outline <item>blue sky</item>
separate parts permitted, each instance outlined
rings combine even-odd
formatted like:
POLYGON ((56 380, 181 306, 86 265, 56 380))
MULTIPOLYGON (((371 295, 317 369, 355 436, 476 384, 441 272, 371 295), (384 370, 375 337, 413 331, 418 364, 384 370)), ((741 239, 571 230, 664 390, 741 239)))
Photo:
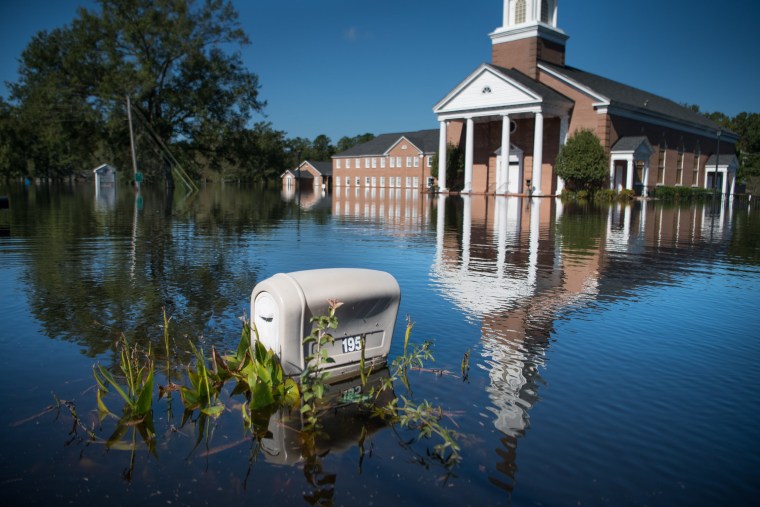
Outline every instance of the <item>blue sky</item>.
MULTIPOLYGON (((324 133, 333 140, 366 132, 376 134, 438 127, 431 108, 481 63, 490 61, 491 49, 488 34, 501 24, 502 0, 234 0, 242 25, 253 43, 242 51, 246 64, 260 77, 262 98, 268 102, 264 118, 291 137, 313 137, 324 133)), ((745 0, 639 0, 635 2, 601 0, 559 1, 558 24, 570 37, 567 44, 567 64, 676 100, 699 105, 703 111, 721 111, 732 116, 742 111, 760 112, 760 2, 745 0)), ((0 82, 15 81, 19 55, 35 32, 60 26, 72 20, 79 5, 95 5, 87 0, 0 0, 0 82)), ((7 90, 2 84, 0 95, 7 97, 7 90)))

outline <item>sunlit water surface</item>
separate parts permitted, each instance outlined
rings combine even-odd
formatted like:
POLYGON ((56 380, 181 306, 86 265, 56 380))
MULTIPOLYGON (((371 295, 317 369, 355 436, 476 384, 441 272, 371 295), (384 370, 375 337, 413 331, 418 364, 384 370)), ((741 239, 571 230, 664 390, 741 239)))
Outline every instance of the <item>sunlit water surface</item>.
MULTIPOLYGON (((147 192, 138 201, 128 188, 96 193, 90 184, 58 187, 5 187, 0 193, 11 197, 11 209, 0 211, 0 402, 0 488, 6 504, 47 505, 57 502, 107 505, 756 505, 760 487, 760 210, 746 201, 678 206, 637 202, 629 206, 585 207, 547 199, 425 196, 405 191, 336 191, 333 196, 289 195, 231 186, 208 187, 190 198, 147 192), (136 454, 103 445, 114 425, 98 425, 92 365, 115 366, 115 344, 122 332, 131 340, 162 347, 162 306, 172 317, 172 335, 183 364, 191 363, 187 342, 228 350, 235 348, 254 284, 276 273, 324 267, 363 267, 389 271, 401 285, 402 299, 391 356, 400 354, 407 314, 414 323, 413 341, 433 339, 436 371, 412 374, 413 398, 441 405, 450 417, 442 421, 459 432, 463 461, 450 471, 427 456, 428 443, 399 428, 373 427, 362 445, 352 422, 335 423, 323 456, 306 464, 295 446, 286 453, 257 448, 243 429, 237 397, 223 396, 229 411, 202 429, 194 419, 183 423, 180 399, 155 401, 156 455, 138 445, 136 454), (57 399, 73 402, 83 422, 100 440, 90 441, 82 428, 74 428, 69 410, 45 411, 57 399), (465 352, 470 354, 470 376, 463 382, 460 365, 465 352)), ((399 385, 395 394, 410 395, 399 385)))

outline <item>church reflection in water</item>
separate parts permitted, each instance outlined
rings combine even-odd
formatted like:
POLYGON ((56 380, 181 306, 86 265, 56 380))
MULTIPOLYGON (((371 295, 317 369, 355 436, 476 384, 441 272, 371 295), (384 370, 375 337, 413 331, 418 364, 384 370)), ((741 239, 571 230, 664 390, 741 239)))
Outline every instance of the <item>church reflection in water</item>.
POLYGON ((653 202, 616 203, 601 208, 562 203, 559 199, 488 196, 429 196, 396 189, 344 189, 333 196, 332 215, 374 220, 394 225, 393 230, 419 231, 436 226, 436 249, 430 272, 431 282, 443 296, 481 325, 481 360, 470 359, 487 373, 490 384, 486 387, 491 404, 487 409, 494 427, 503 434, 502 448, 496 449, 498 477, 489 477, 490 482, 510 492, 515 478, 517 441, 529 427, 529 409, 538 402, 542 369, 556 318, 602 296, 656 282, 671 266, 657 261, 660 251, 678 249, 679 255, 697 255, 730 233, 731 205, 693 205, 689 207, 670 207, 653 202))

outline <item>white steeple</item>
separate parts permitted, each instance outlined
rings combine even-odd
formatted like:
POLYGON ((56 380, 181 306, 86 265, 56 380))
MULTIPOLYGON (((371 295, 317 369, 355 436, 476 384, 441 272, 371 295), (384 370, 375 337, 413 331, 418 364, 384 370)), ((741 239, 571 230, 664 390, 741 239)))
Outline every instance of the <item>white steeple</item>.
POLYGON ((503 14, 502 25, 489 35, 492 41, 492 63, 498 66, 517 69, 534 79, 538 76, 538 62, 543 61, 558 65, 565 65, 565 46, 568 36, 557 25, 557 8, 558 0, 503 0, 503 14))
POLYGON ((509 34, 508 38, 512 40, 534 36, 540 31, 542 36, 552 38, 557 42, 563 43, 568 38, 561 29, 557 28, 557 8, 558 0, 503 0, 503 17, 502 26, 496 29, 491 35, 495 44, 497 37, 501 42, 509 34))
POLYGON ((557 27, 557 0, 503 0, 504 4, 502 29, 526 23, 542 23, 553 27, 557 27))

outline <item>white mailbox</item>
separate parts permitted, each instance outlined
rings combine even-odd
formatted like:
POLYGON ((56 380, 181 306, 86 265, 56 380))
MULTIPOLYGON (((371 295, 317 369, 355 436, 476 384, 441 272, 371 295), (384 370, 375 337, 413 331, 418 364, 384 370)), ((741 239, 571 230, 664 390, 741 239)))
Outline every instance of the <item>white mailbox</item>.
POLYGON ((310 353, 303 344, 303 338, 312 332, 312 316, 328 315, 328 300, 337 300, 343 303, 336 311, 339 328, 329 331, 336 341, 326 349, 335 362, 325 365, 331 373, 330 382, 358 374, 362 343, 365 342, 365 365, 376 369, 385 363, 389 352, 400 300, 400 288, 394 277, 382 271, 350 268, 333 268, 277 274, 259 283, 254 287, 251 298, 251 319, 262 343, 280 358, 285 375, 299 375, 305 367, 305 359, 310 353))

